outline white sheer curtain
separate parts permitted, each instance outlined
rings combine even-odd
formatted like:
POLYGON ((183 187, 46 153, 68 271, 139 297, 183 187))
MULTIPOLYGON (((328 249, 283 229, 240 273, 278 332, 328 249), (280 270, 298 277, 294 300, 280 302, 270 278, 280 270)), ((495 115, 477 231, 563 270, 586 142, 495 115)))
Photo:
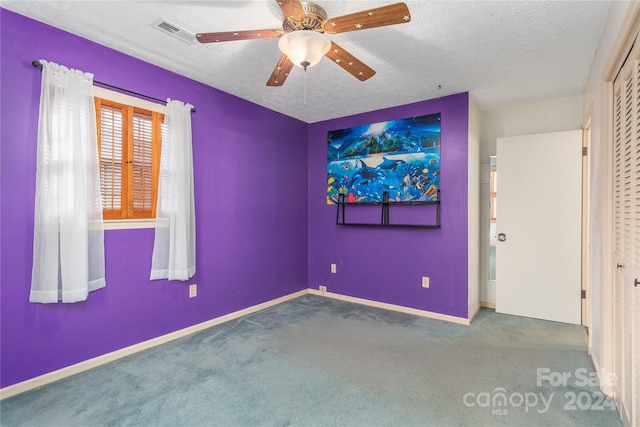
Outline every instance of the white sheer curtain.
POLYGON ((195 274, 196 263, 195 240, 195 214, 191 123, 191 105, 168 99, 165 117, 166 131, 163 136, 156 213, 156 223, 151 275, 151 279, 187 280, 195 274))
POLYGON ((86 300, 89 292, 105 286, 104 261, 104 241, 97 146, 96 121, 93 91, 93 75, 42 60, 43 66, 39 117, 32 277, 30 301, 39 303, 74 302, 86 300))

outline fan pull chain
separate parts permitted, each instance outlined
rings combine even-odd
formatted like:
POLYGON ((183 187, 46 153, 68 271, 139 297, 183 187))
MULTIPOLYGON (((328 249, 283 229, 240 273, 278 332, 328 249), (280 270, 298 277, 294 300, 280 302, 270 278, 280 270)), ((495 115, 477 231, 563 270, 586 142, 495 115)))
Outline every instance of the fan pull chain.
POLYGON ((307 71, 305 66, 304 69, 304 106, 307 106, 307 71))

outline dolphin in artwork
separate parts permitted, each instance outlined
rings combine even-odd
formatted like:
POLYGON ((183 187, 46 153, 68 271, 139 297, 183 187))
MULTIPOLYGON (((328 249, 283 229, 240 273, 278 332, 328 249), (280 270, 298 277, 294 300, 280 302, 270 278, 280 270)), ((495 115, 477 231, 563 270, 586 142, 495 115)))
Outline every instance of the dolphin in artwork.
POLYGON ((394 169, 399 165, 406 162, 402 160, 396 159, 398 160, 391 160, 385 157, 382 157, 383 161, 378 167, 379 168, 383 170, 389 170, 394 169))
POLYGON ((383 174, 379 171, 366 165, 361 159, 360 161, 360 169, 352 176, 351 180, 353 184, 363 184, 368 183, 381 177, 383 174))

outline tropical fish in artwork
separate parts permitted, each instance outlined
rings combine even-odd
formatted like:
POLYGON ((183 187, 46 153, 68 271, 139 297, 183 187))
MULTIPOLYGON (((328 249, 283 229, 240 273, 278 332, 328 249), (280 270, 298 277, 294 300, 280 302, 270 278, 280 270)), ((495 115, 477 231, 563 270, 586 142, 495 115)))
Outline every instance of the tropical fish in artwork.
POLYGON ((416 184, 416 188, 420 189, 421 190, 426 187, 429 183, 430 182, 430 178, 428 177, 420 177, 417 183, 416 184))
POLYGON ((437 187, 435 184, 432 184, 426 192, 425 194, 430 197, 437 193, 438 188, 437 187))
POLYGON ((382 157, 383 161, 379 166, 378 164, 378 168, 385 170, 389 170, 394 169, 399 165, 403 163, 406 163, 402 160, 397 159, 395 160, 390 160, 385 157, 382 157))
POLYGON ((396 189, 394 180, 386 180, 382 183, 382 187, 387 191, 394 190, 396 189))
POLYGON ((403 183, 401 185, 409 187, 413 184, 411 177, 408 173, 404 178, 403 181, 403 183))

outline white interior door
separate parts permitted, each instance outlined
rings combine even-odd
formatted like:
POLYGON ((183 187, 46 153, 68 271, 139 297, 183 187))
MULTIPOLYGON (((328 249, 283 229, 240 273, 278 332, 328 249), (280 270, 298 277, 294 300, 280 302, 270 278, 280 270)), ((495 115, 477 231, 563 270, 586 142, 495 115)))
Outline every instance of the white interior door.
POLYGON ((501 138, 497 139, 497 166, 500 176, 497 191, 500 208, 496 221, 498 237, 496 252, 496 312, 575 324, 581 324, 581 208, 582 130, 501 138))

